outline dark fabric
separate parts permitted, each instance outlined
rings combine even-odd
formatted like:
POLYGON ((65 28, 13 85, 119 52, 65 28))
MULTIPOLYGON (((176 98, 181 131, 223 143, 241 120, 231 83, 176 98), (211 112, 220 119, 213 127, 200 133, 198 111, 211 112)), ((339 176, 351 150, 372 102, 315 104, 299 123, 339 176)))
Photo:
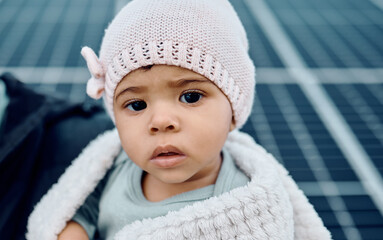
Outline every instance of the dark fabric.
POLYGON ((7 94, 10 100, 0 129, 0 239, 25 239, 26 225, 28 217, 34 206, 63 172, 73 159, 77 157, 83 148, 100 133, 112 128, 114 125, 101 107, 93 103, 72 103, 66 100, 34 92, 10 74, 0 75, 0 81, 4 81, 7 89, 7 94))

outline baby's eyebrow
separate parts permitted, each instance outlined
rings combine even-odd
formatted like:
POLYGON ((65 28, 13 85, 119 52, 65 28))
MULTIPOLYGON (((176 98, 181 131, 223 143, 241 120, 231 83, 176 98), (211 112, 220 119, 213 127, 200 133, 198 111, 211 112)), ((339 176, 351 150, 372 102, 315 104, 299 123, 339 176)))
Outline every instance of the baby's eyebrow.
MULTIPOLYGON (((210 80, 206 79, 180 79, 178 80, 169 82, 168 85, 171 88, 181 88, 194 83, 212 83, 210 80)), ((147 87, 143 86, 132 86, 127 88, 126 88, 117 94, 116 95, 115 99, 117 99, 122 95, 129 92, 132 93, 140 93, 145 91, 146 89, 147 91, 147 87)))
POLYGON ((177 88, 184 87, 190 84, 197 83, 211 83, 211 81, 206 79, 180 79, 180 80, 169 82, 169 87, 173 88, 177 88))
POLYGON ((146 87, 142 86, 134 86, 126 88, 120 92, 116 95, 116 99, 123 94, 129 92, 135 93, 139 93, 145 91, 146 89, 146 87))

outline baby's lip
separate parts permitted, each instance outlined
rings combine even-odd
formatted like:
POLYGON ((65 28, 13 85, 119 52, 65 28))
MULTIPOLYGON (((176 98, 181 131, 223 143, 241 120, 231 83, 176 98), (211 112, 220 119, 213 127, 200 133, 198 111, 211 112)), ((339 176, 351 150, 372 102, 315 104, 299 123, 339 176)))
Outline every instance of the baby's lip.
POLYGON ((153 152, 151 159, 154 159, 158 157, 164 156, 179 155, 184 156, 185 154, 176 147, 172 145, 167 145, 163 146, 158 146, 153 152))

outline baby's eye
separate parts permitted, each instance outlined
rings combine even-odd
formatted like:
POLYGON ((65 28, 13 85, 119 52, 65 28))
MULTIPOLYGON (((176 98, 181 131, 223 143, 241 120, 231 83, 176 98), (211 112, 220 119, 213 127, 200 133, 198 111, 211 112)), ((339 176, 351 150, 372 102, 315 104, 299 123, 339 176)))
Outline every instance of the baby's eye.
POLYGON ((203 96, 204 95, 198 92, 188 92, 183 94, 182 94, 180 98, 180 101, 186 103, 194 103, 200 100, 203 96))
POLYGON ((125 107, 132 111, 140 111, 146 108, 147 106, 146 102, 144 101, 135 101, 130 103, 125 107))

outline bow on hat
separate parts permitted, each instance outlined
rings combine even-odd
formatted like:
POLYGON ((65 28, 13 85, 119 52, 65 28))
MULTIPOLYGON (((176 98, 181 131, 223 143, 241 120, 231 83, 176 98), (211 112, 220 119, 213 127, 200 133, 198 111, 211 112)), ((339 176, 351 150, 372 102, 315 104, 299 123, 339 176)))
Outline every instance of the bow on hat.
POLYGON ((105 71, 103 67, 103 66, 95 53, 91 48, 87 47, 83 47, 81 51, 81 55, 83 56, 86 61, 88 69, 90 72, 92 76, 88 81, 87 84, 86 91, 89 96, 94 99, 100 99, 104 91, 105 79, 105 71))

